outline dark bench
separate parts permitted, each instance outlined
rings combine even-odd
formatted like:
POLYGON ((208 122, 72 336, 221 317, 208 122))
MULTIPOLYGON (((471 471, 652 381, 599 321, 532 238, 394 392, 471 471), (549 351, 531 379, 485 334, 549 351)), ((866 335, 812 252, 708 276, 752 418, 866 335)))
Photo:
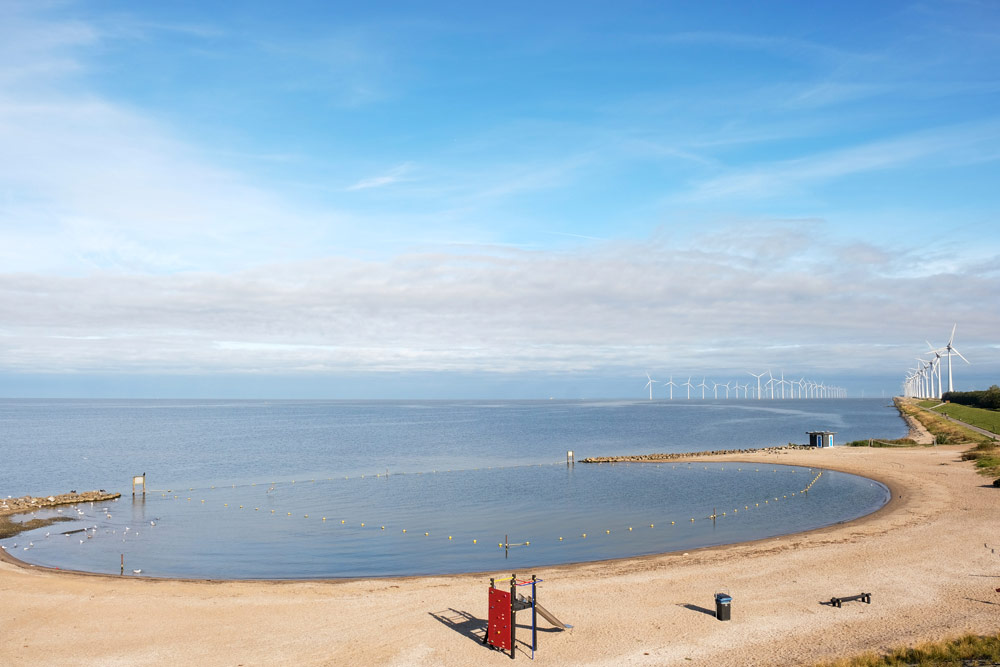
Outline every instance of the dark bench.
POLYGON ((843 602, 854 601, 861 601, 870 604, 871 602, 871 593, 862 593, 858 595, 842 597, 832 597, 829 604, 834 607, 841 608, 843 602))

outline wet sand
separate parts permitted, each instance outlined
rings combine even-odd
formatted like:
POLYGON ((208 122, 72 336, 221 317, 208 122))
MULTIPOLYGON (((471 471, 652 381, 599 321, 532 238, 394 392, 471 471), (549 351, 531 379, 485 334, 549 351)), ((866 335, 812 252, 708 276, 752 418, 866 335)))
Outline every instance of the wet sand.
MULTIPOLYGON (((1000 538, 994 524, 1000 493, 960 458, 962 446, 908 449, 842 448, 717 457, 711 459, 811 465, 861 474, 881 481, 892 490, 893 500, 880 511, 856 521, 797 535, 681 553, 533 570, 546 581, 540 586, 540 603, 574 629, 556 632, 540 624, 538 664, 569 665, 808 665, 826 659, 969 632, 996 632, 1000 621, 1000 538), (732 621, 714 619, 713 592, 723 587, 733 595, 732 621), (848 602, 838 609, 825 604, 830 598, 871 592, 873 603, 848 602)), ((488 576, 508 574, 320 582, 202 582, 74 574, 20 566, 4 553, 0 573, 0 665, 158 665, 167 663, 208 665, 323 664, 438 665, 509 664, 509 657, 482 647, 480 640, 486 619, 488 576)), ((518 641, 530 641, 530 613, 518 614, 518 641)))

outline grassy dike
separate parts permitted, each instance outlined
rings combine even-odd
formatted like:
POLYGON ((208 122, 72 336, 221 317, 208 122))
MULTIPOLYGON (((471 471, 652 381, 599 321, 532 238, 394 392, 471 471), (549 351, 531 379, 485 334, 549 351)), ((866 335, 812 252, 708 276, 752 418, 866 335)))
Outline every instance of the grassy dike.
POLYGON ((1000 664, 1000 633, 985 636, 969 635, 946 641, 925 643, 916 647, 895 649, 885 655, 871 652, 853 658, 821 663, 816 667, 928 667, 986 665, 1000 664))
POLYGON ((897 405, 904 411, 920 421, 936 437, 938 444, 970 444, 975 445, 962 455, 963 460, 974 461, 979 473, 985 476, 996 478, 1000 477, 1000 450, 994 440, 989 437, 970 430, 949 419, 954 418, 993 432, 1000 432, 1000 413, 989 410, 958 405, 907 399, 897 399, 897 405))

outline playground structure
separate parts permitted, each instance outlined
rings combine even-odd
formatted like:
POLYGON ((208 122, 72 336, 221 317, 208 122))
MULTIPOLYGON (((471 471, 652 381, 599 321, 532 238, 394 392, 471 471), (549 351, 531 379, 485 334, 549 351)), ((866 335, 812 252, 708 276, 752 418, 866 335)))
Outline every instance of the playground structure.
POLYGON ((509 651, 511 659, 515 659, 516 623, 516 612, 528 609, 532 611, 531 627, 532 631, 531 647, 533 660, 537 645, 537 619, 538 615, 560 630, 573 627, 563 623, 537 602, 537 584, 543 582, 532 575, 530 580, 518 580, 515 573, 509 578, 510 584, 509 592, 496 587, 496 579, 490 578, 488 624, 483 643, 502 651, 509 651), (531 585, 531 595, 527 597, 517 594, 516 588, 531 585))

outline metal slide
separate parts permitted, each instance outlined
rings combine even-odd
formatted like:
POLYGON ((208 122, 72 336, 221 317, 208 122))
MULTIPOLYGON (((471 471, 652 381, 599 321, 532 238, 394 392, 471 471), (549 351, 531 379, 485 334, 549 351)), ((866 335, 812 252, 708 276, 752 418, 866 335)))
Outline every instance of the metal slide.
POLYGON ((558 628, 565 629, 573 627, 565 624, 564 624, 542 606, 536 602, 534 605, 535 611, 551 624, 558 628))

